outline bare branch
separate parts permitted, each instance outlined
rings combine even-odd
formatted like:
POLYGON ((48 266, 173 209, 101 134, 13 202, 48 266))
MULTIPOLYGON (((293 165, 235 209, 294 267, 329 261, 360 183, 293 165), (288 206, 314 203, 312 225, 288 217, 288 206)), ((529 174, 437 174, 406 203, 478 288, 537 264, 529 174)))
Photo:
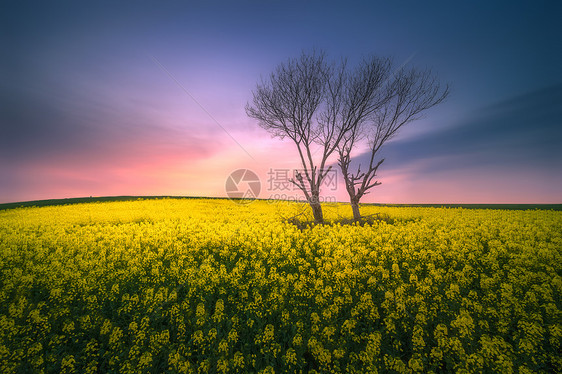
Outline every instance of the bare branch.
POLYGON ((322 222, 322 213, 318 199, 322 182, 332 168, 326 167, 328 158, 335 152, 355 214, 359 214, 357 205, 362 197, 372 188, 381 184, 376 178, 378 169, 385 160, 378 157, 382 146, 393 138, 403 126, 420 118, 429 109, 445 100, 449 93, 448 86, 442 87, 430 70, 407 69, 403 67, 394 70, 392 60, 388 58, 372 57, 363 59, 355 69, 350 69, 345 58, 335 65, 326 62, 324 53, 312 52, 278 65, 266 80, 262 79, 253 92, 252 101, 245 106, 248 116, 257 120, 259 125, 276 137, 283 138, 287 137, 295 143, 303 169, 303 173, 297 172, 292 182, 304 193, 318 222, 322 222), (368 164, 362 169, 358 164, 356 171, 352 171, 352 153, 360 146, 368 146, 368 164), (322 151, 317 156, 312 150, 314 144, 322 151))
POLYGON ((449 93, 449 86, 442 87, 430 70, 406 69, 402 67, 392 73, 390 60, 373 57, 369 60, 364 60, 353 73, 340 99, 345 103, 337 108, 346 107, 345 111, 340 114, 339 123, 345 128, 344 137, 338 147, 338 163, 342 172, 352 206, 355 204, 354 213, 358 215, 358 201, 372 188, 382 184, 376 178, 378 169, 385 159, 377 161, 377 157, 384 144, 394 137, 403 126, 420 118, 426 110, 444 101, 449 93), (366 140, 369 151, 369 162, 365 171, 361 172, 361 165, 358 165, 355 173, 350 170, 352 160, 351 153, 357 145, 366 140))
POLYGON ((322 221, 322 214, 319 202, 320 187, 330 168, 325 168, 327 160, 343 137, 342 131, 337 122, 325 114, 327 108, 326 101, 330 95, 337 95, 337 81, 343 79, 344 68, 336 69, 325 61, 324 53, 314 52, 310 54, 302 53, 299 58, 293 59, 279 65, 266 81, 262 79, 253 92, 252 101, 246 105, 246 112, 248 116, 257 120, 259 125, 276 137, 282 138, 287 137, 296 145, 304 173, 298 173, 293 183, 304 193, 312 208, 317 221, 322 221), (322 152, 316 156, 312 150, 312 145, 318 145, 322 152))

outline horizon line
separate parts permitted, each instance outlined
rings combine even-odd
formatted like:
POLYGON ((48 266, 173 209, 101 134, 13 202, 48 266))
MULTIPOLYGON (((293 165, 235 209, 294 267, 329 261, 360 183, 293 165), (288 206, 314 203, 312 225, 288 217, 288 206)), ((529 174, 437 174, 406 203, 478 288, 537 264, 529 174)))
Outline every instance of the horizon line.
MULTIPOLYGON (((125 195, 95 196, 54 198, 0 203, 0 210, 5 210, 17 208, 53 206, 59 205, 76 204, 92 202, 110 202, 158 199, 204 199, 237 200, 249 200, 247 199, 231 198, 227 196, 204 196, 182 195, 125 195)), ((501 207, 513 209, 522 209, 536 207, 542 207, 557 210, 562 210, 562 203, 474 203, 452 202, 412 203, 369 202, 359 204, 366 205, 416 207, 446 207, 485 208, 501 207)), ((272 201, 302 203, 306 203, 305 200, 256 198, 251 200, 266 201, 272 201)), ((328 201, 323 204, 349 204, 349 201, 328 201)))

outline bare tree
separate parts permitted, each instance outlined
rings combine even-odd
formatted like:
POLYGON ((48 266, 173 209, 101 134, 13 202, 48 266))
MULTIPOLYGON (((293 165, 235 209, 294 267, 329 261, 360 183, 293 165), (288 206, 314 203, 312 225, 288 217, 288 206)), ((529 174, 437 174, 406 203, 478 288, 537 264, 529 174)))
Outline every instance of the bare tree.
POLYGON ((381 184, 376 178, 378 169, 385 160, 376 158, 383 145, 397 134, 398 130, 407 124, 420 118, 423 112, 440 103, 448 96, 449 90, 448 86, 442 87, 431 72, 400 68, 392 73, 390 61, 374 58, 364 62, 354 71, 341 100, 346 108, 340 121, 350 120, 354 124, 345 131, 344 136, 337 147, 338 160, 349 196, 355 221, 361 219, 359 208, 360 199, 372 188, 381 184), (360 164, 355 172, 351 171, 352 151, 362 143, 366 143, 368 147, 369 162, 362 172, 360 164), (365 79, 373 75, 373 81, 365 79))
POLYGON ((246 107, 246 113, 274 136, 282 139, 288 137, 296 145, 303 170, 297 172, 291 182, 303 192, 312 210, 316 223, 324 222, 320 200, 320 186, 332 167, 328 162, 328 158, 335 153, 343 175, 355 219, 360 220, 359 201, 372 188, 381 184, 376 178, 378 169, 385 160, 377 157, 382 146, 395 135, 402 126, 420 118, 424 111, 442 102, 448 95, 448 86, 442 87, 430 71, 400 68, 393 72, 392 60, 386 58, 372 57, 364 60, 354 69, 349 69, 345 59, 338 64, 327 63, 324 54, 312 52, 280 64, 268 79, 261 81, 253 92, 253 99, 246 107), (352 171, 352 152, 366 145, 368 150, 369 162, 363 172, 359 164, 356 171, 352 171), (319 147, 318 155, 311 149, 315 146, 319 147))
POLYGON ((297 172, 291 182, 302 191, 310 206, 316 223, 323 223, 323 215, 320 200, 320 186, 332 167, 326 165, 328 158, 334 153, 346 130, 340 123, 333 121, 324 113, 326 96, 343 77, 345 68, 337 68, 326 62, 324 53, 314 53, 307 54, 303 52, 300 57, 280 64, 268 79, 261 81, 253 92, 253 99, 246 107, 246 113, 250 117, 258 120, 260 126, 276 137, 283 138, 287 137, 296 145, 303 170, 297 172), (320 152, 314 153, 314 146, 318 146, 320 152))

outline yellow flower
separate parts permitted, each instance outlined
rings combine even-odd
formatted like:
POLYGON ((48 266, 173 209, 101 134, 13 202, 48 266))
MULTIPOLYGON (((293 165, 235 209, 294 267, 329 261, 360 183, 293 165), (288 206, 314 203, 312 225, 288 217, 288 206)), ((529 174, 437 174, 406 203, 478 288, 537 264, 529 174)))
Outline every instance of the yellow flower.
POLYGON ((234 367, 243 369, 244 367, 244 357, 242 353, 240 352, 236 352, 233 359, 234 367))

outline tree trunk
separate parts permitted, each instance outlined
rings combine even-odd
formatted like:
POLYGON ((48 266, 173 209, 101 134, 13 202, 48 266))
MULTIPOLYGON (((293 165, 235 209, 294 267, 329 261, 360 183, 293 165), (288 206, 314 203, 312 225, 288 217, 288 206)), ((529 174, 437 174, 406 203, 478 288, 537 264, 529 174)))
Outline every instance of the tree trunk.
POLYGON ((316 202, 318 201, 314 202, 310 202, 310 206, 311 206, 314 218, 316 224, 321 224, 324 222, 323 219, 323 215, 322 208, 320 202, 316 202))
POLYGON ((362 217, 361 216, 359 209, 358 201, 352 200, 350 202, 352 209, 355 222, 356 221, 360 221, 362 217))

